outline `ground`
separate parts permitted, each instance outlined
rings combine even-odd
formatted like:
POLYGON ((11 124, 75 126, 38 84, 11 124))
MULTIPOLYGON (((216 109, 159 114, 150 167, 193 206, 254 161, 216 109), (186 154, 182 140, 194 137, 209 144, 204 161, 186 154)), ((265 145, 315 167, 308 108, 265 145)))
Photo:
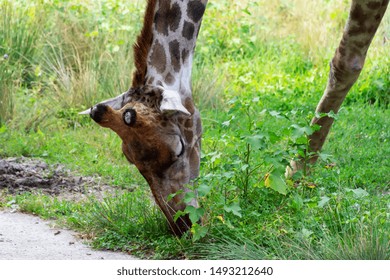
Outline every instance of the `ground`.
POLYGON ((6 211, 0 212, 0 260, 96 260, 100 259, 123 260, 136 259, 130 255, 124 253, 94 250, 87 246, 78 238, 76 233, 72 231, 57 228, 52 226, 50 222, 41 219, 35 216, 21 213, 6 211))
MULTIPOLYGON (((116 259, 136 259, 125 253, 94 250, 87 246, 83 240, 77 237, 77 233, 72 231, 58 228, 50 221, 44 221, 36 216, 20 213, 16 207, 0 211, 0 260, 21 259, 37 259, 41 260, 50 259, 116 259)), ((61 165, 51 166, 37 159, 21 158, 0 159, 0 191, 13 194, 27 192, 39 192, 67 199, 79 199, 92 194, 97 198, 103 193, 111 192, 112 187, 99 183, 99 178, 85 177, 74 177, 61 165)))
POLYGON ((50 166, 41 160, 22 157, 17 158, 10 158, 0 159, 0 190, 5 189, 8 193, 15 194, 26 192, 41 192, 45 194, 74 199, 81 199, 88 195, 92 194, 99 197, 102 193, 106 193, 114 190, 113 188, 100 182, 100 178, 96 177, 88 177, 74 176, 70 175, 70 171, 59 165, 50 166))

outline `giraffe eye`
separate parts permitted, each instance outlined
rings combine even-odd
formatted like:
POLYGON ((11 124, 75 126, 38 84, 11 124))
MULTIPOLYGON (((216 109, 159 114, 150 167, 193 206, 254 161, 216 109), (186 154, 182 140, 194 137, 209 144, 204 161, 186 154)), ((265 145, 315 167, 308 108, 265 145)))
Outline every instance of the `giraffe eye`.
POLYGON ((136 111, 133 109, 126 109, 123 114, 123 120, 125 124, 129 126, 133 126, 136 122, 136 111))

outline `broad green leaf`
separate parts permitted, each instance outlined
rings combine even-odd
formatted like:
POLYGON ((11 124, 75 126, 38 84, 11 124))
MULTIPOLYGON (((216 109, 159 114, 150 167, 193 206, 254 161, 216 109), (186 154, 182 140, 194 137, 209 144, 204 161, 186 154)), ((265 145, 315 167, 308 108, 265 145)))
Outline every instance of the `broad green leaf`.
POLYGON ((266 177, 264 183, 265 186, 270 188, 280 193, 281 194, 286 195, 287 193, 287 189, 288 187, 286 183, 282 177, 282 175, 275 173, 270 173, 266 175, 266 177))
POLYGON ((329 115, 327 116, 336 120, 338 119, 338 117, 337 113, 334 113, 334 111, 330 111, 327 115, 329 115))
POLYGON ((240 207, 238 202, 233 202, 233 203, 229 205, 225 205, 224 208, 225 211, 231 213, 232 213, 237 216, 240 217, 242 217, 241 212, 241 207, 240 207))
POLYGON ((296 194, 295 194, 291 202, 291 206, 297 210, 299 210, 303 207, 304 203, 302 197, 300 195, 296 194))
POLYGON ((305 135, 301 135, 303 136, 298 137, 295 139, 295 143, 298 145, 307 145, 309 141, 308 137, 305 135))
POLYGON ((322 152, 318 153, 318 155, 322 161, 326 162, 327 161, 332 157, 332 155, 324 153, 320 153, 322 152))
POLYGON ((294 124, 291 126, 293 129, 293 136, 294 138, 298 138, 302 136, 310 135, 314 132, 312 128, 310 126, 306 126, 302 127, 296 124, 294 124))
POLYGON ((201 197, 207 196, 206 195, 211 191, 212 187, 205 184, 202 184, 197 188, 198 194, 201 197))
POLYGON ((259 134, 255 135, 246 137, 247 138, 247 142, 255 149, 261 149, 265 147, 265 141, 266 135, 264 134, 259 134))
POLYGON ((177 220, 177 219, 185 215, 186 213, 180 210, 176 212, 173 219, 175 223, 177 220))
POLYGON ((189 214, 189 217, 190 219, 193 224, 198 222, 204 214, 205 211, 204 208, 198 207, 200 208, 196 208, 190 205, 185 208, 185 212, 189 214))
POLYGON ((271 131, 270 133, 269 131, 268 135, 267 133, 268 139, 270 142, 270 143, 274 144, 279 141, 280 141, 281 137, 275 133, 271 131))
POLYGON ((188 192, 186 192, 183 199, 183 202, 187 204, 191 202, 194 198, 195 199, 196 196, 194 192, 192 191, 188 192))
POLYGON ((360 198, 364 197, 369 196, 369 193, 363 189, 359 188, 355 189, 350 190, 354 193, 355 197, 360 198))
POLYGON ((321 197, 321 200, 319 201, 317 206, 320 208, 322 208, 329 202, 330 198, 326 196, 321 197))
POLYGON ((208 228, 205 227, 198 224, 199 223, 194 223, 191 228, 192 237, 193 241, 196 241, 206 236, 207 232, 208 232, 208 228))
POLYGON ((172 193, 167 196, 167 200, 168 202, 173 199, 176 195, 182 194, 183 192, 184 191, 180 190, 174 193, 172 193))

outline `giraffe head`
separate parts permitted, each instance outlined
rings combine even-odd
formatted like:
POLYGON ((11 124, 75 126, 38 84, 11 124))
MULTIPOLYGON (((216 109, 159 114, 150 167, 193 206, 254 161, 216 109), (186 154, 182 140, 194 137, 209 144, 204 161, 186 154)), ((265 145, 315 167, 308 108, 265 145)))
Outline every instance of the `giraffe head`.
MULTIPOLYGON (((150 186, 157 203, 166 216, 173 231, 177 234, 185 232, 191 225, 187 215, 175 222, 173 218, 177 211, 184 210, 185 206, 181 201, 183 194, 174 196, 172 200, 168 202, 168 196, 181 190, 187 191, 185 185, 198 176, 199 172, 201 126, 199 113, 194 107, 190 98, 186 104, 186 107, 182 105, 179 94, 171 90, 166 90, 162 87, 147 86, 133 88, 115 98, 99 103, 83 113, 90 114, 91 118, 101 126, 112 129, 122 140, 122 150, 128 161, 136 166, 150 186)), ((191 204, 196 207, 196 200, 191 204)))

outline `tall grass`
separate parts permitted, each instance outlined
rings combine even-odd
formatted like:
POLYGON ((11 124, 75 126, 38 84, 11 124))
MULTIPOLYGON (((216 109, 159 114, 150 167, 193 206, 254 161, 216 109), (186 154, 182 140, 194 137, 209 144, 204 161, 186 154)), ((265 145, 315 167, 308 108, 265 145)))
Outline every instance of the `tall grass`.
POLYGON ((88 3, 76 1, 61 2, 53 1, 26 3, 22 1, 2 1, 0 11, 2 19, 0 23, 0 55, 8 57, 0 59, 1 81, 1 97, 0 101, 2 122, 14 118, 12 125, 34 131, 39 126, 53 125, 53 117, 59 111, 86 108, 97 102, 119 94, 128 89, 133 69, 132 45, 140 28, 143 3, 126 2, 116 3, 109 1, 92 1, 88 3), (16 94, 24 90, 24 94, 16 94))
POLYGON ((24 5, 5 0, 0 2, 0 95, 0 124, 8 121, 13 118, 14 114, 15 96, 21 85, 26 86, 31 86, 34 73, 34 63, 35 57, 39 50, 40 35, 43 16, 34 5, 24 5))
POLYGON ((258 1, 258 7, 252 11, 253 21, 260 19, 260 23, 255 30, 260 42, 265 41, 286 40, 286 38, 294 39, 301 47, 306 55, 318 63, 327 55, 332 54, 337 44, 341 37, 342 32, 349 9, 350 1, 328 1, 319 3, 315 0, 305 1, 302 0, 288 1, 277 0, 279 1, 258 1))
POLYGON ((389 236, 385 231, 389 229, 388 225, 385 227, 374 222, 369 226, 366 224, 360 223, 352 230, 342 233, 332 233, 328 232, 324 234, 322 240, 316 244, 308 239, 300 237, 292 238, 286 238, 280 242, 276 242, 273 249, 278 259, 298 259, 321 260, 390 260, 390 241, 389 236))
POLYGON ((151 198, 146 196, 145 192, 138 190, 133 192, 119 193, 115 196, 107 197, 102 201, 92 201, 92 210, 89 219, 89 223, 94 226, 95 233, 100 230, 115 232, 123 237, 136 236, 140 238, 152 238, 155 236, 168 233, 168 228, 165 219, 153 204, 151 198))
POLYGON ((144 190, 138 189, 133 191, 119 193, 115 196, 107 197, 102 201, 92 200, 90 209, 86 217, 80 216, 81 219, 76 218, 74 222, 80 229, 94 236, 93 244, 98 248, 103 248, 117 250, 128 251, 137 256, 144 258, 156 258, 161 259, 171 258, 173 251, 176 258, 180 257, 183 246, 189 241, 173 238, 165 218, 144 190))
MULTIPOLYGON (((72 11, 65 11, 56 16, 56 30, 46 38, 45 54, 43 58, 43 70, 50 75, 54 75, 53 80, 50 86, 53 91, 52 98, 55 103, 67 108, 80 108, 84 106, 89 106, 105 98, 116 95, 126 90, 129 86, 132 70, 132 60, 131 47, 135 37, 135 30, 124 26, 116 26, 104 28, 106 22, 99 22, 102 18, 87 17, 83 18, 72 18, 72 11), (108 34, 103 37, 104 31, 108 34)), ((92 13, 92 7, 86 13, 92 13)))
POLYGON ((12 118, 14 111, 14 106, 13 101, 12 94, 18 86, 18 84, 14 82, 13 77, 13 73, 7 62, 9 56, 5 53, 4 58, 0 58, 0 127, 4 123, 8 121, 12 118))

